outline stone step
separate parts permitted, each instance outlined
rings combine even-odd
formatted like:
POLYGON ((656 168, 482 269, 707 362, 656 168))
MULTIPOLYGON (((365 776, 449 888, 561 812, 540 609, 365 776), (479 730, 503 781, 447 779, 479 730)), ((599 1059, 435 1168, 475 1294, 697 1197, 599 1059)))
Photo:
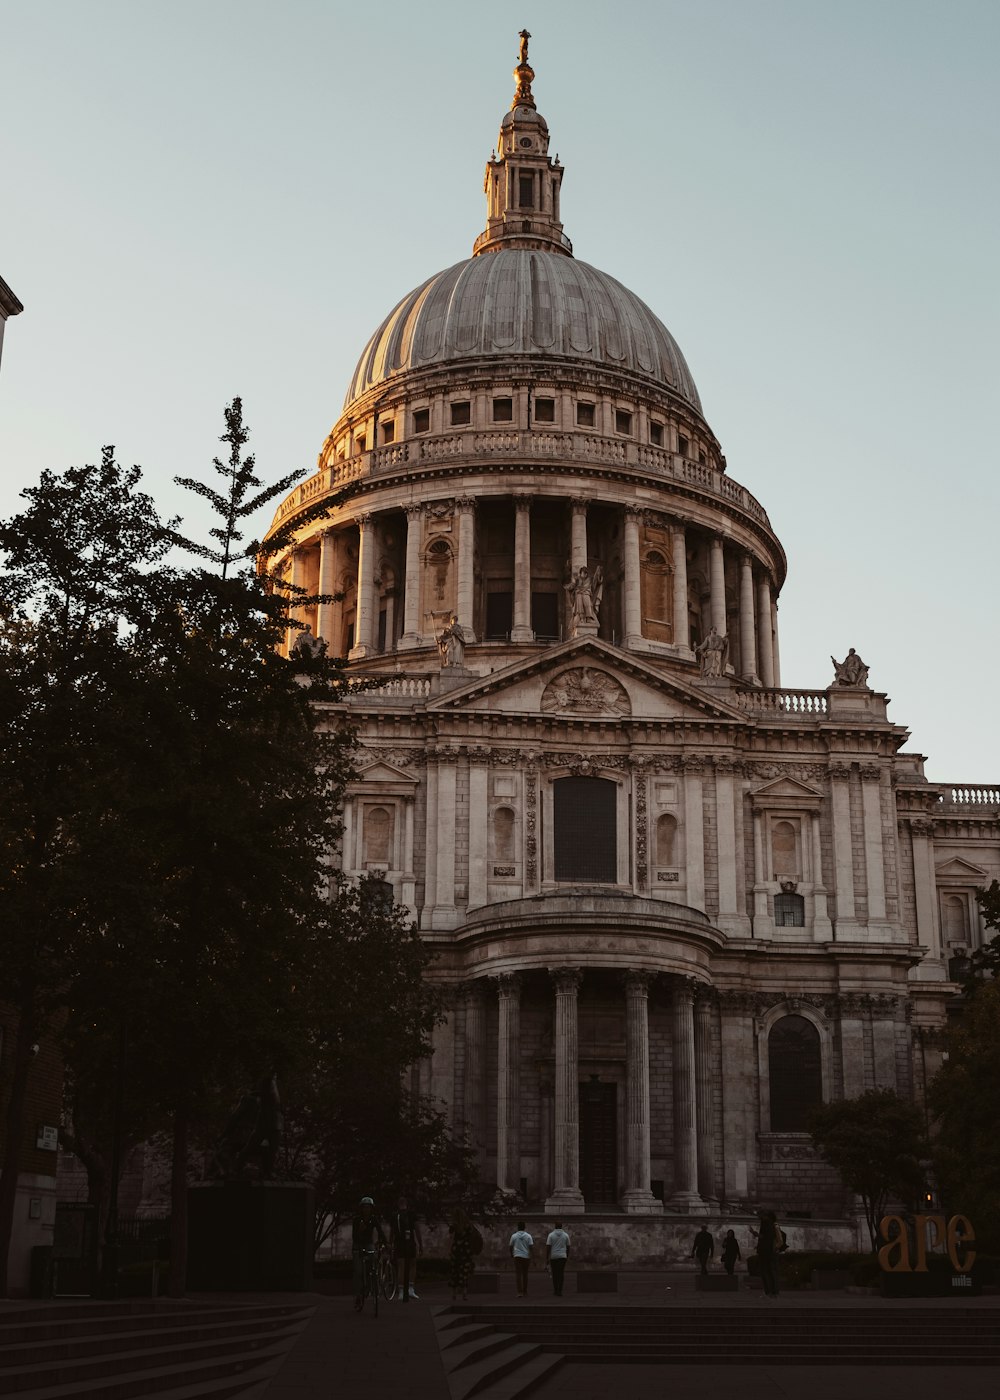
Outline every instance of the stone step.
POLYGON ((510 1342, 504 1349, 470 1365, 448 1373, 448 1379, 452 1400, 468 1400, 471 1396, 480 1394, 489 1387, 494 1387, 502 1381, 512 1377, 515 1382, 521 1366, 539 1356, 542 1350, 537 1344, 510 1342))
POLYGON ((156 1304, 139 1309, 123 1309, 120 1305, 74 1310, 70 1316, 60 1316, 48 1307, 20 1310, 13 1315, 0 1313, 0 1348, 17 1342, 92 1336, 103 1330, 120 1332, 177 1326, 179 1322, 194 1324, 201 1322, 228 1322, 266 1324, 268 1320, 309 1315, 311 1307, 277 1305, 269 1307, 257 1305, 219 1307, 211 1304, 169 1305, 156 1304))
POLYGON ((439 1335, 440 1346, 443 1351, 486 1336, 495 1335, 496 1331, 493 1324, 484 1322, 458 1325, 442 1329, 439 1335))
POLYGON ((201 1366, 194 1375, 190 1364, 180 1363, 154 1370, 140 1369, 111 1376, 98 1376, 62 1384, 34 1386, 17 1392, 19 1400, 140 1400, 147 1396, 156 1396, 158 1400, 198 1400, 202 1397, 240 1398, 247 1388, 273 1376, 274 1365, 286 1355, 284 1347, 271 1356, 255 1353, 252 1361, 234 1357, 201 1366))
POLYGON ((501 1331, 491 1328, 486 1334, 457 1344, 442 1352, 442 1358, 446 1371, 450 1374, 460 1369, 477 1363, 489 1357, 503 1352, 511 1346, 520 1344, 525 1339, 508 1332, 501 1331))
POLYGON ((12 1342, 0 1337, 0 1356, 5 1366, 57 1360, 62 1357, 81 1359, 99 1356, 106 1353, 172 1346, 188 1346, 215 1340, 224 1341, 248 1337, 262 1340, 296 1335, 308 1318, 308 1313, 300 1316, 221 1322, 172 1320, 173 1325, 152 1327, 148 1330, 113 1331, 12 1342))
POLYGON ((521 1362, 516 1369, 508 1373, 494 1382, 487 1383, 476 1392, 476 1400, 520 1400, 530 1394, 554 1374, 563 1363, 564 1357, 558 1353, 542 1352, 521 1362))
MULTIPOLYGON (((111 1378, 121 1373, 168 1368, 182 1361, 193 1376, 201 1367, 221 1361, 231 1367, 240 1366, 260 1355, 284 1354, 297 1332, 295 1328, 283 1334, 259 1336, 248 1331, 239 1337, 197 1341, 107 1352, 86 1357, 68 1353, 60 1357, 28 1362, 21 1360, 0 1366, 0 1395, 18 1395, 35 1388, 88 1380, 93 1377, 111 1378)), ((8 1355, 0 1353, 7 1363, 8 1355)))

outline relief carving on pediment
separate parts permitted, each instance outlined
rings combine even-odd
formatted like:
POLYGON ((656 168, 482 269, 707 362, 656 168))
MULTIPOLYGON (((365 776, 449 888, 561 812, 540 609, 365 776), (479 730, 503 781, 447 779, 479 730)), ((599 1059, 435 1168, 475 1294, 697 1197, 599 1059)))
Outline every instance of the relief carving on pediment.
POLYGON ((622 685, 608 673, 584 665, 562 673, 549 682, 541 697, 541 710, 550 713, 579 713, 620 718, 631 714, 631 704, 627 693, 622 685))

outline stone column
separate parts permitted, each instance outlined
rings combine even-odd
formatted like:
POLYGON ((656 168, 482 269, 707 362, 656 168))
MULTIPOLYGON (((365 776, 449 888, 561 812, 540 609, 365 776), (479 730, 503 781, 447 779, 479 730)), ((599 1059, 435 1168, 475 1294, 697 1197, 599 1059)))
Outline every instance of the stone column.
MULTIPOLYGON (((318 590, 320 594, 331 595, 336 592, 335 576, 337 541, 333 530, 325 530, 320 537, 320 557, 318 590)), ((339 639, 335 635, 334 620, 336 604, 332 602, 325 603, 321 602, 317 607, 317 617, 316 636, 327 643, 328 654, 332 656, 337 654, 339 639)))
POLYGON ((813 898, 814 902, 813 936, 816 941, 829 941, 832 937, 832 928, 829 916, 827 893, 823 878, 820 815, 818 811, 812 811, 811 818, 813 898))
POLYGON ((715 1201, 715 1136, 714 1089, 717 1077, 712 1042, 713 1003, 706 989, 696 997, 694 1009, 694 1034, 697 1123, 697 1178, 699 1195, 707 1202, 715 1201))
POLYGON ((520 1182, 520 974, 510 973, 497 977, 499 996, 497 1109, 497 1183, 501 1190, 518 1191, 520 1182))
POLYGON ((747 553, 741 557, 740 584, 740 663, 742 677, 749 682, 757 683, 758 679, 756 671, 756 634, 754 614, 754 591, 752 557, 747 553))
POLYGON ((626 645, 642 641, 641 571, 640 561, 639 530, 642 512, 639 508, 626 506, 624 513, 624 628, 626 645))
POLYGON ((851 996, 843 996, 840 1001, 840 1019, 839 1023, 843 1092, 845 1099, 856 1098, 865 1092, 864 1035, 863 1006, 859 999, 851 996))
POLYGON ((423 548, 423 533, 424 509, 422 505, 408 505, 406 509, 407 526, 405 564, 404 628, 398 649, 409 649, 421 645, 421 559, 423 548))
POLYGON ((881 998, 874 1011, 872 1024, 874 1088, 897 1090, 895 999, 890 997, 881 998))
POLYGON ((531 624, 531 553, 530 524, 530 497, 525 495, 514 496, 515 514, 513 624, 510 641, 520 643, 534 641, 534 635, 531 624))
POLYGON ((772 640, 773 619, 770 581, 765 575, 758 580, 757 593, 757 615, 758 629, 757 634, 759 657, 759 674, 762 685, 767 689, 776 686, 772 640))
POLYGON ((772 597, 772 644, 773 684, 775 688, 781 688, 781 682, 778 630, 778 606, 776 597, 772 597))
POLYGON ((457 753, 444 748, 431 760, 436 764, 438 776, 437 791, 437 873, 436 900, 433 923, 434 928, 449 928, 454 926, 456 918, 455 896, 457 808, 457 753))
POLYGON ((720 635, 727 635, 727 625, 723 539, 718 536, 713 536, 710 543, 710 600, 711 622, 720 635))
POLYGON ((693 1002, 693 988, 687 980, 678 978, 674 986, 672 1039, 673 1061, 674 1172, 674 1190, 670 1201, 673 1207, 683 1213, 696 1212, 704 1207, 697 1190, 697 1123, 693 1002))
POLYGON ((908 819, 911 836, 918 944, 927 949, 927 957, 917 971, 918 980, 936 980, 934 971, 926 967, 929 959, 940 962, 943 956, 937 906, 936 884, 932 851, 933 822, 926 818, 912 816, 908 819))
POLYGON ((836 916, 838 931, 846 924, 853 926, 855 922, 854 872, 850 803, 850 765, 835 762, 830 768, 831 780, 831 800, 833 824, 835 867, 836 916))
POLYGON ((486 993, 487 987, 484 979, 477 979, 467 984, 465 1000, 465 1059, 464 1082, 464 1114, 465 1126, 480 1163, 484 1161, 486 1145, 486 1032, 487 1020, 486 993))
POLYGON ((862 789, 868 918, 868 922, 886 920, 886 905, 883 846, 881 816, 880 769, 877 764, 863 764, 860 769, 862 789))
POLYGON ((758 1129, 758 1090, 755 1075, 757 1059, 753 1027, 753 995, 744 991, 720 993, 721 1069, 724 1180, 724 1196, 731 1201, 742 1201, 756 1194, 756 1175, 754 1153, 758 1129))
POLYGON ((436 762, 428 761, 426 767, 426 794, 424 872, 424 897, 421 915, 421 929, 433 928, 433 916, 437 893, 437 845, 438 817, 437 812, 438 772, 436 762))
POLYGON ((348 655, 351 660, 367 658, 374 650, 375 609, 374 604, 375 549, 375 529, 374 516, 370 513, 363 513, 356 517, 359 529, 359 550, 357 596, 354 645, 348 655))
POLYGON ((637 1214, 662 1213, 662 1204, 653 1197, 650 1187, 650 1099, 649 1066, 648 991, 652 974, 642 971, 629 971, 624 977, 626 1008, 626 1186, 622 1202, 625 1212, 637 1214))
POLYGON ((470 497, 459 497, 456 501, 458 516, 458 570, 456 611, 467 642, 476 641, 473 627, 474 570, 475 564, 475 501, 470 497))
POLYGON ((684 759, 684 812, 685 820, 684 839, 686 870, 686 903, 693 908, 705 910, 704 807, 702 768, 703 761, 697 754, 684 759))
POLYGON ((689 627, 686 540, 685 525, 679 522, 674 525, 672 537, 673 589, 673 639, 675 644, 690 651, 690 631, 689 627))
POLYGON ((488 902, 488 829, 489 815, 488 792, 488 750, 473 750, 470 754, 468 824, 469 852, 468 908, 483 906, 488 902))
POLYGON ((737 876, 734 773, 732 759, 719 755, 715 761, 715 782, 718 856, 718 911, 720 920, 730 920, 727 931, 732 931, 737 913, 737 876))
POLYGON ((556 993, 555 1007, 554 1152, 554 1189, 544 1208, 555 1213, 583 1213, 584 1201, 579 1185, 579 1141, 577 1000, 583 973, 577 968, 560 968, 552 972, 556 993))
MULTIPOLYGON (((291 553, 288 577, 291 587, 288 594, 289 616, 301 621, 301 608, 298 601, 301 595, 299 591, 304 587, 304 549, 294 546, 291 553)), ((298 629, 289 627, 286 633, 286 654, 290 653, 301 635, 298 629)))
POLYGON ((575 576, 581 567, 588 567, 587 524, 587 501, 580 498, 574 498, 571 503, 571 567, 575 576))

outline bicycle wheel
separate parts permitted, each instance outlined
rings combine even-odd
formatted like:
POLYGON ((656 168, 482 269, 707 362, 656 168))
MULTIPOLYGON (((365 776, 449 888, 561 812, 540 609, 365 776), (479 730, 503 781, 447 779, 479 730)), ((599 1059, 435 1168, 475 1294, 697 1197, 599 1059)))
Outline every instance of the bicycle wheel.
POLYGON ((379 1277, 382 1295, 385 1301, 392 1301, 395 1296, 397 1285, 396 1273, 393 1261, 387 1254, 381 1258, 379 1265, 379 1277))
POLYGON ((373 1257, 370 1262, 370 1285, 374 1315, 377 1319, 379 1311, 379 1267, 377 1258, 373 1257))

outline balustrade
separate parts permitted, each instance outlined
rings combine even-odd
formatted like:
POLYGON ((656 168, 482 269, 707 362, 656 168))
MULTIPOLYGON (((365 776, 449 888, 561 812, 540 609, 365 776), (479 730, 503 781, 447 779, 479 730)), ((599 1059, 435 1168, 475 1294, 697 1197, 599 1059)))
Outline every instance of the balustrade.
POLYGON ((737 692, 735 696, 736 705, 747 714, 763 716, 777 715, 809 719, 829 713, 829 699, 826 690, 756 689, 737 692))
POLYGON ((971 807, 975 808, 992 807, 1000 807, 1000 786, 994 785, 968 784, 964 785, 945 785, 945 791, 940 800, 945 805, 953 807, 971 807))

